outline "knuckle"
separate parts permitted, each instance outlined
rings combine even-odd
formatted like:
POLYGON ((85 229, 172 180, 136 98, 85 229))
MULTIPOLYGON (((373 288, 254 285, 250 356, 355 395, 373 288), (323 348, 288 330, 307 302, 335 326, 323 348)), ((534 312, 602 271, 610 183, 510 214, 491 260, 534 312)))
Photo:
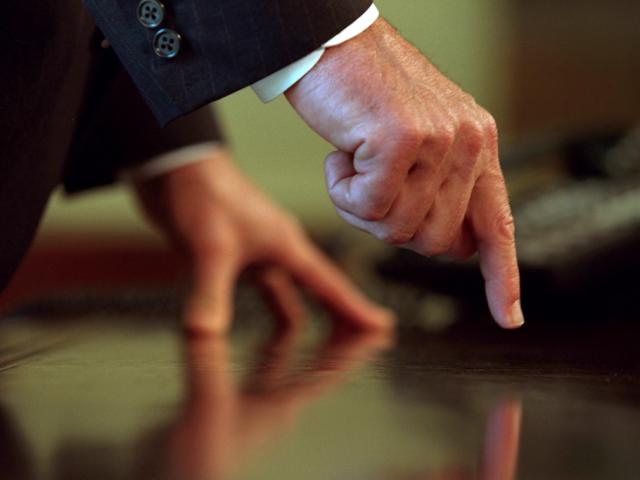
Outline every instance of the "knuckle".
POLYGON ((462 125, 459 132, 460 140, 464 146, 464 153, 453 160, 452 170, 452 174, 458 178, 466 182, 472 179, 476 176, 476 172, 481 153, 484 147, 484 138, 482 130, 478 124, 472 123, 462 125))
POLYGON ((428 137, 426 142, 436 151, 438 155, 443 156, 450 150, 454 142, 455 142, 456 134, 455 128, 450 125, 444 125, 439 127, 428 137))
POLYGON ((476 170, 477 162, 477 156, 475 157, 470 157, 459 159, 456 163, 452 168, 452 174, 465 182, 470 180, 474 178, 476 170))
POLYGON ((484 131, 484 135, 487 141, 491 144, 497 144, 498 140, 499 134, 497 123, 494 117, 490 113, 485 110, 481 110, 481 116, 482 126, 484 131))
POLYGON ((290 240, 298 240, 306 238, 306 232, 304 228, 300 222, 296 217, 286 214, 279 228, 282 235, 286 238, 290 240))
POLYGON ((510 244, 514 243, 516 227, 515 224, 515 220, 509 206, 505 206, 494 218, 494 230, 498 236, 498 239, 510 244))
POLYGON ((486 139, 484 130, 482 126, 479 122, 469 122, 462 124, 459 131, 459 135, 461 136, 461 141, 463 141, 467 151, 468 158, 475 160, 480 154, 485 144, 486 139))
POLYGON ((382 189, 372 189, 368 194, 366 199, 363 204, 361 214, 359 215, 363 220, 370 221, 379 221, 385 218, 391 205, 392 201, 390 192, 382 189))
POLYGON ((439 235, 437 236, 431 236, 423 241, 420 247, 420 253, 429 257, 441 255, 449 252, 451 248, 452 240, 443 235, 439 235))
POLYGON ((445 254, 449 251, 451 247, 451 243, 444 240, 436 240, 429 246, 429 250, 432 256, 436 256, 445 254))
POLYGON ((395 246, 407 244, 411 241, 413 237, 413 233, 406 230, 401 229, 397 228, 384 228, 375 236, 380 240, 385 243, 391 245, 395 245, 395 246))
POLYGON ((362 213, 359 215, 362 220, 370 222, 376 222, 384 219, 386 215, 384 210, 380 208, 376 208, 372 206, 368 206, 363 209, 362 213))
POLYGON ((229 257, 237 253, 237 247, 231 239, 224 235, 218 235, 211 237, 207 237, 204 241, 195 243, 190 250, 191 250, 191 256, 198 258, 204 261, 217 261, 217 259, 229 257))
POLYGON ((424 256, 429 257, 433 257, 442 255, 447 252, 446 248, 439 246, 429 244, 431 245, 421 246, 418 252, 419 253, 424 256))
POLYGON ((478 106, 477 102, 474 96, 471 94, 467 92, 463 91, 461 91, 461 95, 462 101, 463 101, 470 106, 474 108, 477 108, 478 106))
POLYGON ((397 122, 396 126, 391 128, 397 143, 412 149, 417 149, 421 143, 424 137, 424 131, 416 122, 397 122))
POLYGON ((470 250, 457 250, 453 252, 450 252, 451 258, 459 262, 464 262, 468 260, 473 256, 474 252, 469 249, 470 250))
MULTIPOLYGON (((425 133, 421 127, 415 123, 396 121, 394 125, 390 127, 388 131, 379 136, 379 138, 391 138, 391 155, 395 163, 399 161, 411 161, 416 157, 425 136, 425 133)), ((387 148, 387 146, 382 145, 381 148, 387 148)))

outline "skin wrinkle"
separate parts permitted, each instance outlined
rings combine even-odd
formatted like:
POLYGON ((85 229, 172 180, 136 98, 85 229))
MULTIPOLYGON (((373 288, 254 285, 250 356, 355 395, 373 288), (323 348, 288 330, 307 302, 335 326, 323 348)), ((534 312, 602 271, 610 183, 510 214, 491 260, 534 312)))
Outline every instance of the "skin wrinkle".
POLYGON ((330 197, 339 215, 351 225, 391 244, 401 244, 419 253, 470 256, 475 245, 479 247, 483 273, 493 286, 487 289, 488 301, 496 321, 504 327, 514 326, 520 315, 513 315, 511 298, 519 296, 519 286, 501 280, 507 277, 518 278, 514 241, 507 228, 496 224, 510 209, 497 154, 497 137, 494 119, 471 97, 438 71, 415 47, 404 40, 381 18, 361 35, 346 43, 330 49, 311 72, 287 92, 287 98, 307 123, 342 152, 330 155, 326 165, 330 197), (331 90, 320 87, 330 84, 331 90))

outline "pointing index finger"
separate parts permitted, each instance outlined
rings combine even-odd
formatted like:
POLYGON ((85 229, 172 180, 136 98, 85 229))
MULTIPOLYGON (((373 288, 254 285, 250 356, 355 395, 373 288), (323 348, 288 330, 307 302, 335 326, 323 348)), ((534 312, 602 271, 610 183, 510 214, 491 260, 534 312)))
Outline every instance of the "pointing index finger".
POLYGON ((524 320, 520 300, 520 279, 516 251, 514 225, 507 192, 502 175, 498 170, 498 174, 483 174, 477 181, 470 204, 469 215, 476 240, 480 257, 480 264, 485 283, 486 294, 491 312, 495 320, 504 328, 513 329, 524 325, 524 320))

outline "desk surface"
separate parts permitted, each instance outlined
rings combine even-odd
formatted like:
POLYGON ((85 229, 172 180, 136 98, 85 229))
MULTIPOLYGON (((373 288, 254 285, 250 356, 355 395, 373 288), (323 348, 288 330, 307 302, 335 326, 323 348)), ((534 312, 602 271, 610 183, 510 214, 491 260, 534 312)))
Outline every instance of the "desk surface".
POLYGON ((488 323, 467 323, 436 333, 414 326, 401 326, 395 340, 331 331, 317 319, 301 334, 272 334, 264 313, 241 293, 237 326, 230 340, 184 340, 179 332, 173 302, 154 302, 155 308, 145 308, 145 301, 129 302, 127 308, 105 308, 105 302, 84 302, 82 308, 68 308, 74 302, 45 305, 0 319, 0 479, 212 479, 382 479, 405 480, 442 479, 636 479, 640 468, 640 359, 637 326, 588 325, 583 329, 528 325, 522 332, 502 332, 488 323))

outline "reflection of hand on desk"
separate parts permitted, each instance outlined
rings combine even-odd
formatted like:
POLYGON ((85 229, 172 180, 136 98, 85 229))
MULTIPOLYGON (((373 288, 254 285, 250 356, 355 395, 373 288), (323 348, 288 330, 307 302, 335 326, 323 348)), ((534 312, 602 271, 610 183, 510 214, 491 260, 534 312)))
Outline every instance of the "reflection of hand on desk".
POLYGON ((488 416, 480 462, 477 472, 471 472, 464 468, 454 466, 445 468, 436 472, 390 476, 388 480, 515 480, 520 440, 520 430, 522 418, 522 403, 519 399, 503 400, 495 406, 488 416))
POLYGON ((289 331, 276 336, 267 346, 253 370, 242 385, 236 385, 232 373, 227 340, 221 337, 211 337, 207 339, 190 339, 185 348, 187 371, 187 392, 182 414, 171 431, 168 445, 169 477, 177 479, 192 478, 223 479, 244 464, 252 453, 267 447, 274 438, 293 427, 302 410, 348 378, 355 370, 368 362, 378 352, 389 345, 390 339, 387 333, 336 333, 321 346, 310 367, 298 371, 293 360, 298 334, 289 331))

